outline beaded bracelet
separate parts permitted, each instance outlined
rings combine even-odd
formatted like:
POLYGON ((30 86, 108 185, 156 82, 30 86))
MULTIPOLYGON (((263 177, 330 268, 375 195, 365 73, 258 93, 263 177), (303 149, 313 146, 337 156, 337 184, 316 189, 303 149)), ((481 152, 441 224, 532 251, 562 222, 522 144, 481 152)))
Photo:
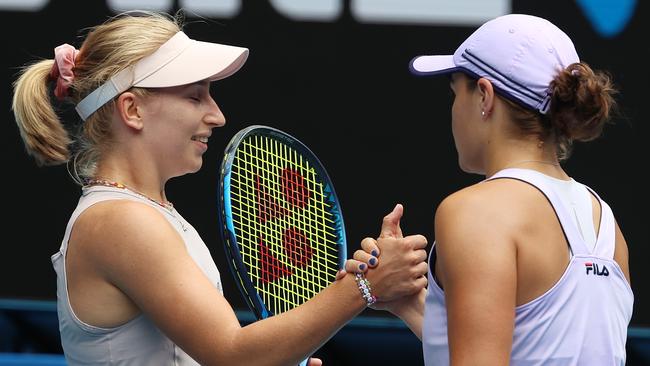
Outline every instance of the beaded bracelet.
POLYGON ((360 273, 356 273, 355 277, 355 281, 356 281, 360 292, 365 301, 367 306, 371 306, 376 303, 377 299, 371 292, 371 288, 370 283, 364 276, 364 275, 360 273))

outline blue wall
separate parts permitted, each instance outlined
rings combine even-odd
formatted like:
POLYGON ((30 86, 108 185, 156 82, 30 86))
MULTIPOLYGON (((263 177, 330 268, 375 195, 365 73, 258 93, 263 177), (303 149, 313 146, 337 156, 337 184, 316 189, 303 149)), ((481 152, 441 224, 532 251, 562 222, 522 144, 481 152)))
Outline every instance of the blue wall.
MULTIPOLYGON (((326 366, 393 365, 423 365, 421 343, 405 325, 401 320, 391 317, 382 317, 372 316, 370 309, 367 314, 363 314, 352 321, 314 354, 324 360, 326 366)), ((58 331, 56 312, 56 303, 52 301, 12 300, 0 300, 0 366, 20 365, 29 366, 43 365, 54 366, 64 364, 58 331)), ((629 329, 627 345, 628 365, 650 365, 650 328, 633 327, 629 329)), ((237 315, 242 325, 248 324, 254 321, 254 315, 247 311, 238 311, 237 315)))

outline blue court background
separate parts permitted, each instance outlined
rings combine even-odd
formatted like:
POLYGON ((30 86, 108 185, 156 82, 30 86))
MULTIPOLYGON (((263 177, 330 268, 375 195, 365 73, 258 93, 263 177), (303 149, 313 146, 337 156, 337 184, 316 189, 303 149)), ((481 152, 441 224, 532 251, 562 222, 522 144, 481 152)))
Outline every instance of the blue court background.
MULTIPOLYGON (((222 273, 225 294, 236 308, 243 324, 252 321, 229 273, 217 227, 216 204, 218 168, 226 142, 240 129, 251 124, 268 124, 291 133, 309 146, 326 166, 342 202, 351 255, 363 237, 377 235, 381 218, 399 201, 405 205, 404 233, 422 233, 433 243, 432 220, 436 205, 450 192, 482 179, 459 171, 449 125, 450 98, 445 79, 418 79, 408 74, 407 63, 417 54, 450 52, 479 25, 462 21, 410 22, 361 19, 358 9, 363 0, 315 0, 309 3, 322 5, 320 16, 303 17, 300 13, 287 8, 289 1, 214 1, 205 4, 225 4, 220 13, 206 8, 189 15, 188 33, 195 38, 250 47, 252 53, 242 71, 216 85, 213 92, 228 120, 227 126, 214 132, 201 172, 170 181, 167 194, 177 208, 200 231, 222 273), (240 4, 230 15, 228 4, 240 4)), ((47 359, 61 362, 55 310, 55 275, 49 257, 57 250, 69 215, 75 206, 79 190, 67 176, 65 167, 37 168, 24 151, 10 110, 11 85, 19 66, 38 57, 53 58, 53 47, 65 42, 79 47, 78 30, 101 22, 114 13, 114 4, 158 4, 163 10, 174 11, 184 5, 202 3, 179 0, 122 1, 0 0, 0 26, 3 48, 0 88, 4 124, 0 124, 4 227, 0 259, 0 365, 50 364, 47 359)), ((649 82, 647 57, 650 14, 648 2, 629 0, 560 0, 538 1, 508 0, 509 12, 543 16, 560 26, 571 36, 581 57, 595 68, 610 70, 621 91, 621 113, 598 142, 576 145, 573 157, 564 165, 569 174, 595 189, 612 207, 629 245, 632 284, 636 304, 628 339, 628 365, 650 365, 650 301, 647 290, 650 268, 644 262, 649 258, 647 185, 643 173, 648 167, 646 98, 649 82)), ((330 365, 421 365, 420 343, 397 318, 369 310, 345 327, 317 353, 330 365)))

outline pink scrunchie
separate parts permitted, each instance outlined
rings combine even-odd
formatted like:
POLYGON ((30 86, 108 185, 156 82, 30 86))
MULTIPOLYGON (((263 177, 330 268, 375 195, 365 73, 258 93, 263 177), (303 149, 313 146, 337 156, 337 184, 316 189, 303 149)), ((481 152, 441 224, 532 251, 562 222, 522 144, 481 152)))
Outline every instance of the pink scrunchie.
POLYGON ((54 91, 55 96, 60 100, 63 100, 68 94, 68 89, 74 79, 73 69, 75 65, 75 60, 79 51, 69 44, 62 44, 54 49, 55 55, 55 62, 50 72, 50 77, 56 80, 56 87, 54 91))

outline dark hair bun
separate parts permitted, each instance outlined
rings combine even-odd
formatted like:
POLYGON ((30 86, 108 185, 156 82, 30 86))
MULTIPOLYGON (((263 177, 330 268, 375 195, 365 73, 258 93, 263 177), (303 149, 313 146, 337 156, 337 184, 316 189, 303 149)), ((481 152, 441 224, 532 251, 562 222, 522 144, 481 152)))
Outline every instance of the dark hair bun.
POLYGON ((616 104, 614 96, 617 92, 614 87, 610 76, 603 72, 593 70, 584 62, 571 64, 552 81, 550 88, 551 92, 551 103, 550 116, 555 129, 560 136, 572 141, 587 141, 595 139, 601 135, 604 125, 609 119, 611 110, 616 104))

